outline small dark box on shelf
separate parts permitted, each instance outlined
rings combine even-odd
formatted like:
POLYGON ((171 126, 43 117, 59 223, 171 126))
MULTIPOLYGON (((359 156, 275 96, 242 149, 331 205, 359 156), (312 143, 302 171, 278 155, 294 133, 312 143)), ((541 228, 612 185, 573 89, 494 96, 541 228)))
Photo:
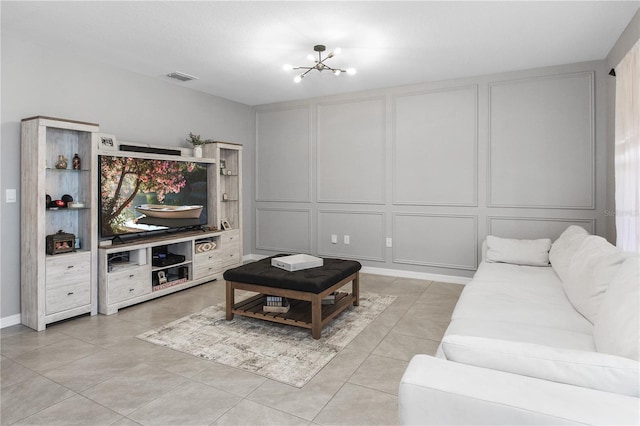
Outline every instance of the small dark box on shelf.
POLYGON ((76 251, 75 244, 75 234, 65 233, 61 230, 55 234, 46 236, 46 254, 53 255, 63 253, 72 252, 76 251))

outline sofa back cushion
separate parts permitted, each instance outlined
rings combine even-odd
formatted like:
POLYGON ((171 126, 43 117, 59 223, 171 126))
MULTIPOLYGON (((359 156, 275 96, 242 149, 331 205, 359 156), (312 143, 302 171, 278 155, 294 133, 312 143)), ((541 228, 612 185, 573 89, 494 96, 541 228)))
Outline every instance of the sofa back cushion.
POLYGON ((604 295, 611 281, 618 271, 625 258, 624 253, 609 243, 602 237, 592 235, 586 237, 570 261, 566 279, 562 280, 562 286, 573 307, 593 324, 595 324, 604 295))
POLYGON ((597 319, 594 325, 594 341, 597 351, 634 359, 640 362, 640 255, 629 255, 613 278, 604 296, 597 319))
POLYGON ((591 352, 558 348, 528 343, 479 337, 458 335, 446 335, 442 341, 441 348, 447 360, 547 380, 636 397, 640 397, 640 363, 634 360, 597 352, 591 352))
POLYGON ((500 262, 520 265, 541 266, 549 266, 549 251, 551 247, 551 239, 545 239, 530 240, 520 239, 511 239, 495 237, 490 235, 486 238, 487 247, 486 260, 489 262, 500 262))
POLYGON ((550 262, 556 273, 563 282, 566 278, 570 262, 573 256, 589 233, 583 228, 579 226, 573 225, 568 227, 552 245, 549 254, 550 262))

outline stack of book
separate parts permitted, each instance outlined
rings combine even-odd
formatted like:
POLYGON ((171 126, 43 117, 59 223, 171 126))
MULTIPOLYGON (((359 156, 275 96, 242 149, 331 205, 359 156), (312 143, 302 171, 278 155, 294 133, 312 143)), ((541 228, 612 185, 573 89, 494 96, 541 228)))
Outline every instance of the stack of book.
POLYGON ((324 297, 321 302, 322 305, 330 305, 335 304, 336 297, 336 293, 334 292, 324 297))
POLYGON ((286 298, 278 296, 265 296, 265 303, 263 306, 263 312, 280 313, 287 313, 290 308, 290 302, 286 298))

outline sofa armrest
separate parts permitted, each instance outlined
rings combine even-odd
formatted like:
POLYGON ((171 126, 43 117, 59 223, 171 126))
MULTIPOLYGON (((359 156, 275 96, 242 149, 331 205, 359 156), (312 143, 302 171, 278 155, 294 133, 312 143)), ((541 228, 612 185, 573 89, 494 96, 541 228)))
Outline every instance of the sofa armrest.
POLYGON ((565 384, 453 362, 425 355, 417 355, 411 361, 401 380, 398 397, 400 425, 460 424, 640 424, 640 399, 633 397, 565 384))

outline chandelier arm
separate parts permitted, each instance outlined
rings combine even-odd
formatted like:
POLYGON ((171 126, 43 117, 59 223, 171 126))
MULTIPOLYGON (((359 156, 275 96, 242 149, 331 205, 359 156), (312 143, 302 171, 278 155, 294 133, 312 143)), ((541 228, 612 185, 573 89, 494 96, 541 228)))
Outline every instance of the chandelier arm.
POLYGON ((333 68, 327 65, 326 64, 324 69, 334 72, 335 71, 346 72, 346 70, 338 68, 333 68))
POLYGON ((302 74, 301 73, 301 77, 304 77, 305 76, 315 68, 310 68, 302 74))

